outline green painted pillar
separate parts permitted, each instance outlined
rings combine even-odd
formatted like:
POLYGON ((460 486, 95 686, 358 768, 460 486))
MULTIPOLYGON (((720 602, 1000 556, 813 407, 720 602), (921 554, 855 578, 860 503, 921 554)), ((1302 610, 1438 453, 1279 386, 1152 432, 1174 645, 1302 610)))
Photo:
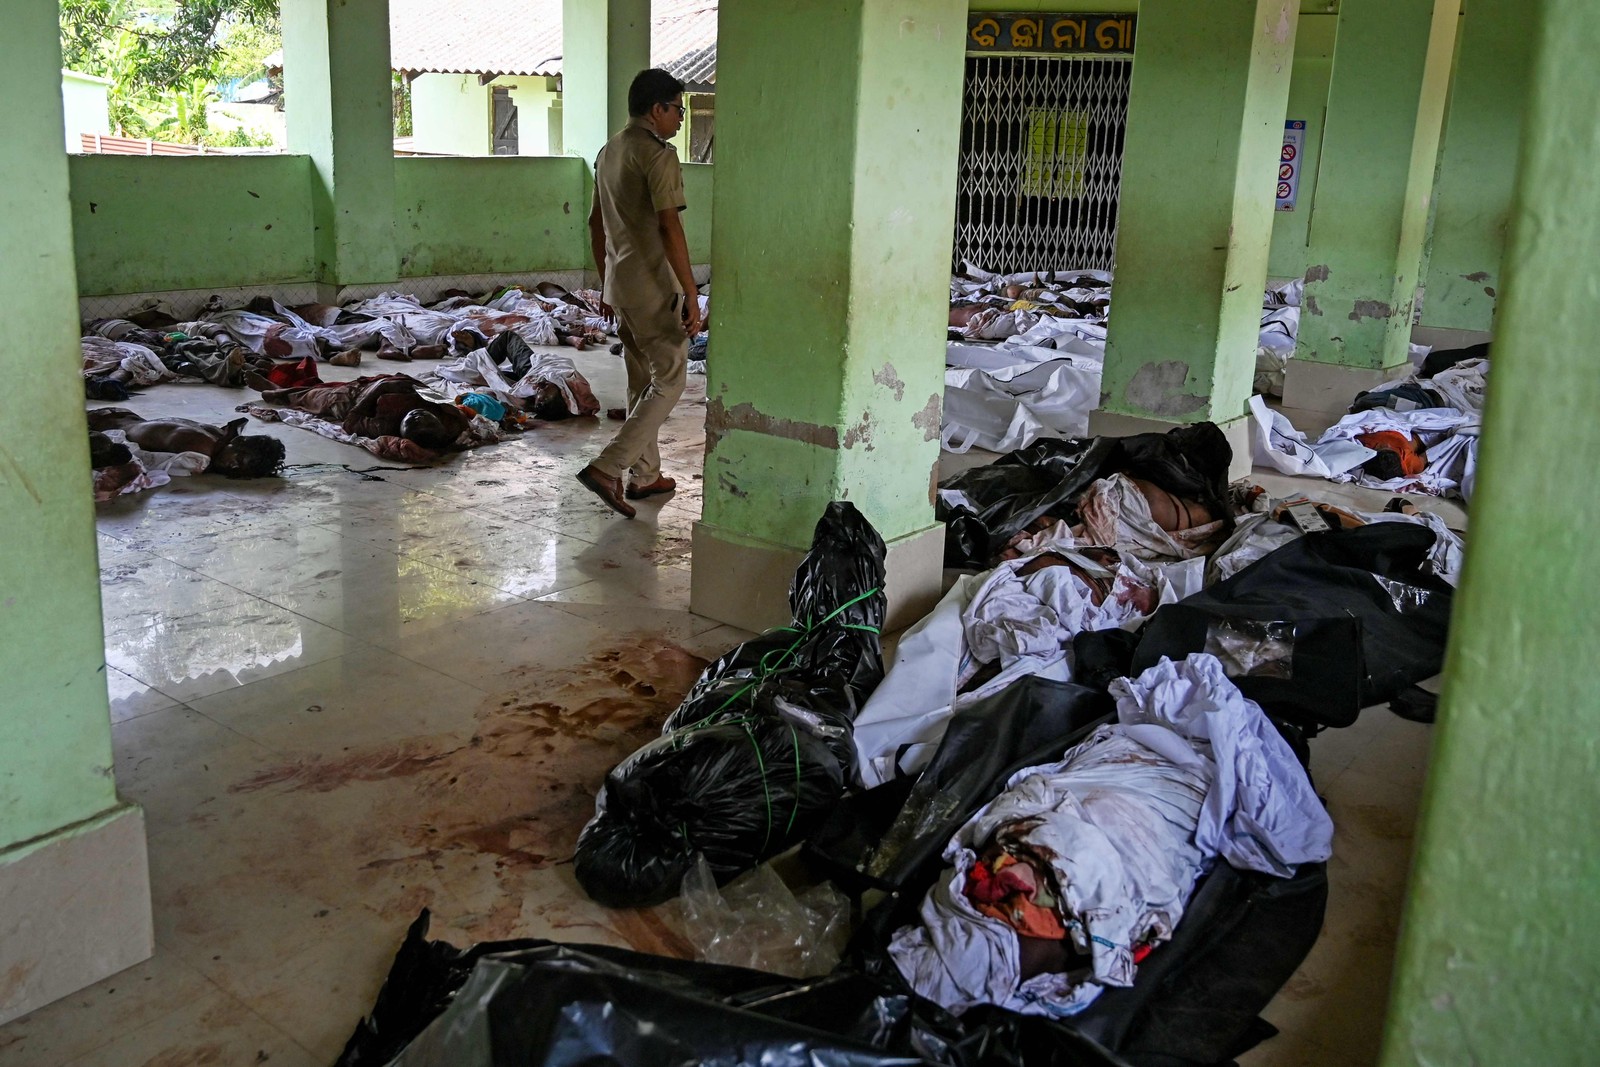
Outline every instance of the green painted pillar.
POLYGON ((57 4, 33 0, 8 8, 5 41, 0 49, 0 144, 0 248, 0 285, 9 307, 0 360, 13 373, 0 410, 0 633, 0 904, 0 1024, 149 956, 152 936, 142 814, 135 805, 120 803, 115 793, 91 485, 78 339, 78 311, 65 150, 57 4))
POLYGON ((694 534, 693 611, 756 629, 787 621, 786 586, 826 502, 841 498, 856 502, 889 544, 891 617, 915 619, 939 592, 943 536, 933 518, 962 92, 966 0, 802 0, 775 6, 760 0, 723 0, 719 26, 718 157, 712 249, 715 348, 708 385, 704 515, 694 534))
POLYGON ((1537 41, 1505 270, 1493 383, 1488 400, 1464 579, 1457 602, 1382 1061, 1388 1067, 1446 1064, 1590 1065, 1600 1011, 1600 850, 1600 752, 1596 726, 1600 681, 1594 663, 1600 625, 1592 600, 1600 582, 1600 499, 1593 491, 1595 458, 1600 455, 1600 382, 1590 361, 1596 294, 1600 288, 1600 72, 1600 6, 1589 0, 1545 0, 1537 41))
POLYGON ((399 255, 395 229, 395 191, 389 22, 387 0, 351 3, 346 0, 282 0, 287 140, 290 151, 309 155, 313 163, 313 198, 317 281, 333 286, 394 281, 399 275, 399 255))
MULTIPOLYGON (((1274 215, 1273 191, 1294 52, 1299 0, 1145 0, 1140 6, 1123 162, 1116 254, 1116 293, 1109 322, 1101 407, 1090 427, 1093 433, 1124 433, 1195 421, 1237 422, 1242 434, 1251 384, 1274 215)), ((1242 435, 1234 450, 1247 457, 1242 435)))
POLYGON ((1500 287, 1500 271, 1513 195, 1534 42, 1526 0, 1473 0, 1464 13, 1450 110, 1446 123, 1437 184, 1431 260, 1426 280, 1422 322, 1428 326, 1475 331, 1491 331, 1500 287))
POLYGON ((1275 211, 1271 251, 1268 264, 1268 278, 1303 277, 1306 266, 1307 238, 1311 204, 1314 198, 1328 88, 1331 77, 1338 15, 1323 12, 1313 13, 1302 10, 1296 32, 1295 57, 1285 119, 1305 122, 1303 143, 1299 159, 1298 202, 1293 210, 1275 211))
POLYGON ((622 129, 629 121, 627 94, 633 77, 651 65, 651 0, 607 0, 608 14, 607 34, 608 134, 622 129))
POLYGON ((591 165, 611 132, 608 109, 609 66, 608 21, 609 0, 563 0, 563 48, 561 82, 563 154, 580 157, 591 165))
POLYGON ((1383 378, 1383 370, 1405 363, 1459 11, 1459 0, 1342 0, 1318 179, 1311 208, 1305 293, 1295 359, 1290 365, 1284 399, 1286 405, 1324 411, 1331 402, 1341 411, 1355 392, 1383 378), (1318 364, 1357 368, 1359 373, 1343 375, 1319 371, 1318 364))

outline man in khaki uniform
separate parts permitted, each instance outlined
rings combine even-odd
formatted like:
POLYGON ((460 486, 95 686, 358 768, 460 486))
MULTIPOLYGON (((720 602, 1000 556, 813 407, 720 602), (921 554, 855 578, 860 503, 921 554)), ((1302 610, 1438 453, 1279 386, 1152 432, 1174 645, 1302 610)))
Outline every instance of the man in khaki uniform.
POLYGON ((675 490, 675 480, 661 474, 658 431, 684 390, 688 339, 702 328, 698 297, 679 214, 686 206, 677 151, 666 141, 679 130, 683 118, 682 83, 664 70, 648 69, 636 76, 629 90, 630 124, 610 139, 595 161, 596 189, 589 224, 593 256, 602 279, 603 301, 618 320, 628 375, 628 416, 610 444, 576 477, 608 506, 629 519, 636 513, 625 498, 638 499, 675 490), (625 489, 623 478, 632 472, 625 489))

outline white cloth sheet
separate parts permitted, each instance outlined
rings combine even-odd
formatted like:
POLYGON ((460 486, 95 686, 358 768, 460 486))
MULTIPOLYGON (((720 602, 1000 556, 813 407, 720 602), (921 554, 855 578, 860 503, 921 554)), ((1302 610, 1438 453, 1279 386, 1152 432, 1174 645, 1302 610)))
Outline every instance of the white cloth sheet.
POLYGON ((1052 546, 1090 573, 1111 577, 1112 587, 1101 604, 1094 604, 1088 584, 1065 567, 1045 568, 1025 578, 1017 574, 1031 559, 1010 560, 984 574, 961 577, 930 614, 904 632, 885 677, 856 718, 854 734, 861 777, 869 787, 921 770, 932 757, 954 713, 1030 675, 1067 682, 1071 677, 1070 645, 1075 634, 1090 630, 1138 627, 1160 604, 1174 602, 1198 590, 1203 560, 1156 566, 1126 555, 1114 571, 1060 543, 1052 546), (967 692, 959 692, 987 662, 999 664, 999 674, 967 692))
POLYGON ((1067 1016, 1082 1010, 1108 986, 1130 986, 1135 976, 1133 948, 1170 939, 1199 876, 1218 856, 1242 868, 1283 876, 1301 863, 1325 860, 1331 855, 1333 825, 1292 752, 1256 704, 1242 697, 1212 656, 1197 654, 1177 663, 1164 659, 1138 678, 1117 681, 1118 723, 1101 728, 1056 763, 1019 771, 1001 794, 958 831, 943 854, 954 869, 931 889, 920 910, 920 922, 896 932, 889 950, 898 968, 918 993, 957 1013, 981 1003, 1029 1014, 1067 1016), (1062 916, 1073 946, 1090 957, 1088 968, 1022 980, 1017 936, 1010 926, 977 911, 965 896, 966 881, 982 850, 994 842, 1045 860, 1057 886, 1062 916))

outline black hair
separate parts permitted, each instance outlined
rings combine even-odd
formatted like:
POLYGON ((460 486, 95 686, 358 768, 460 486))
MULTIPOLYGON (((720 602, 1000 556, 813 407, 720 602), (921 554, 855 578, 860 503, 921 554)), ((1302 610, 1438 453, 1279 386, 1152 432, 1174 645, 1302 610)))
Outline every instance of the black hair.
POLYGON ((1375 478, 1386 481, 1396 479, 1404 476, 1402 457, 1396 452, 1385 449, 1378 450, 1376 454, 1363 463, 1361 469, 1375 478))
POLYGON ((207 469, 231 478, 269 477, 278 474, 283 467, 286 454, 283 442, 269 435, 246 435, 236 437, 226 443, 213 458, 207 469), (216 462, 224 458, 224 465, 219 467, 216 462))
POLYGON ((646 116, 656 104, 671 104, 684 90, 684 83, 668 72, 658 68, 650 68, 642 71, 633 79, 628 92, 628 105, 630 117, 646 116))
POLYGON ((132 459, 131 450, 124 444, 113 442, 106 434, 92 430, 89 435, 91 462, 92 468, 97 469, 124 464, 132 459))
POLYGON ((438 415, 425 409, 419 408, 408 412, 403 416, 400 427, 400 436, 430 450, 437 451, 448 451, 455 442, 455 435, 451 435, 438 415))

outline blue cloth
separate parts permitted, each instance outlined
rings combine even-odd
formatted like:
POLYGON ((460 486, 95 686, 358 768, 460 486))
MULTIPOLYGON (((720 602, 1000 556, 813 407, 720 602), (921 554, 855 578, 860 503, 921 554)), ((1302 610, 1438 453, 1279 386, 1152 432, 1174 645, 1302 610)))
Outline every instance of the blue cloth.
POLYGON ((506 406, 491 396, 481 393, 467 393, 457 398, 457 403, 471 408, 491 420, 497 422, 504 418, 507 412, 506 406))

